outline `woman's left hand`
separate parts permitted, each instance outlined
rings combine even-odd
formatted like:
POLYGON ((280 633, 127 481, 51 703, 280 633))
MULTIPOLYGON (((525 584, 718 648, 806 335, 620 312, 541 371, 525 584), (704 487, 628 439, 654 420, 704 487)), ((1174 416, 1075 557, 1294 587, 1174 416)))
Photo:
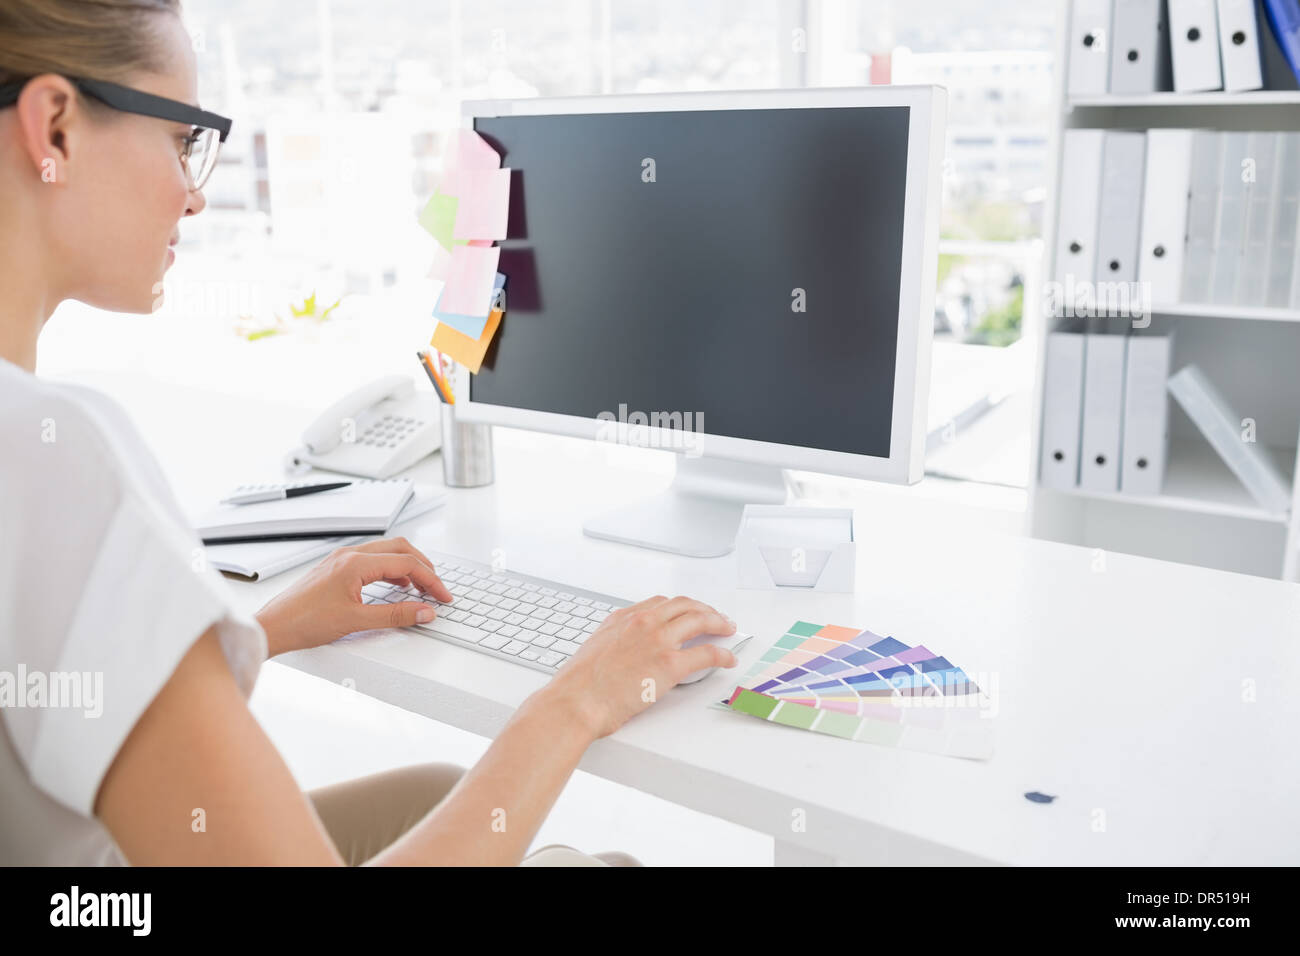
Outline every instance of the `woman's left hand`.
POLYGON ((380 580, 402 586, 411 584, 440 601, 449 602, 454 599, 433 568, 432 562, 402 536, 342 547, 332 552, 301 580, 266 604, 256 615, 268 637, 268 656, 329 643, 344 635, 366 629, 409 626, 434 619, 435 606, 418 600, 370 605, 362 603, 362 586, 380 580))

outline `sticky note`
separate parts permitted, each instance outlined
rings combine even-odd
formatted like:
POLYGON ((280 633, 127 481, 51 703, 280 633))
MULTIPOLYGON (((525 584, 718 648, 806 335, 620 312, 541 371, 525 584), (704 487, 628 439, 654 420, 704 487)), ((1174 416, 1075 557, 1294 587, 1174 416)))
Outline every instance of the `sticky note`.
POLYGON ((443 311, 441 307, 441 295, 432 314, 438 321, 449 325, 474 340, 480 337, 493 307, 500 307, 501 303, 498 299, 498 293, 504 288, 506 277, 498 272, 495 276, 488 308, 482 316, 465 315, 443 311))
POLYGON ((451 261, 451 253, 440 244, 436 244, 427 277, 441 281, 445 281, 451 261))
POLYGON ((453 231, 459 199, 436 190, 418 217, 419 224, 444 248, 450 252, 456 246, 465 245, 465 241, 453 239, 453 231))
POLYGON ((460 169, 477 168, 500 168, 501 158, 495 149, 474 130, 461 128, 458 132, 452 167, 460 169))
POLYGON ((484 357, 502 318, 502 311, 493 309, 488 318, 482 334, 476 339, 465 335, 449 325, 441 322, 436 327, 431 343, 433 347, 468 368, 471 373, 477 373, 480 369, 484 357))
POLYGON ((451 313, 468 316, 485 316, 489 312, 500 253, 500 247, 476 247, 465 245, 459 245, 452 249, 452 259, 447 271, 446 284, 439 303, 442 310, 451 313))
POLYGON ((493 240, 506 238, 509 203, 511 169, 463 169, 458 171, 453 183, 443 183, 442 191, 458 199, 452 236, 456 239, 493 240))

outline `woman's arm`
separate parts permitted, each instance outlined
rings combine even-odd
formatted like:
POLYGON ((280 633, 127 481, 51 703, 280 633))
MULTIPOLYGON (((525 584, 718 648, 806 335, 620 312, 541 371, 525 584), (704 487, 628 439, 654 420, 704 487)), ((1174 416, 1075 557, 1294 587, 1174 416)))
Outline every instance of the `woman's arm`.
MULTIPOLYGON (((133 729, 102 782, 95 810, 131 864, 339 865, 342 861, 310 804, 243 700, 212 629, 197 641, 133 729)), ((656 597, 613 613, 552 681, 523 704, 481 760, 430 814, 372 862, 379 864, 518 864, 591 740, 611 732, 689 673, 707 666, 734 666, 733 654, 708 643, 683 651, 680 643, 700 633, 729 633, 734 626, 714 610, 691 599, 656 597)))

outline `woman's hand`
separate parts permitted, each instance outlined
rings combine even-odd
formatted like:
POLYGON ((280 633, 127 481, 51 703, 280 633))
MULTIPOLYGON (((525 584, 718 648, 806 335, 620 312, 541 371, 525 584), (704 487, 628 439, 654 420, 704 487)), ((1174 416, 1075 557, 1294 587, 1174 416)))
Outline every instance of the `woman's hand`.
POLYGON ((733 634, 736 624, 717 610, 698 601, 680 596, 670 599, 659 595, 612 613, 540 693, 581 718, 594 738, 607 736, 640 711, 647 708, 683 678, 705 667, 735 667, 736 659, 733 653, 708 641, 683 651, 682 643, 701 634, 733 634))
POLYGON ((344 635, 365 629, 408 626, 433 620, 435 607, 420 601, 363 605, 361 587, 374 581, 386 581, 400 586, 413 585, 440 601, 450 602, 453 597, 435 572, 431 561, 403 537, 375 540, 334 550, 301 580, 269 602, 256 615, 268 637, 268 656, 329 643, 344 635))

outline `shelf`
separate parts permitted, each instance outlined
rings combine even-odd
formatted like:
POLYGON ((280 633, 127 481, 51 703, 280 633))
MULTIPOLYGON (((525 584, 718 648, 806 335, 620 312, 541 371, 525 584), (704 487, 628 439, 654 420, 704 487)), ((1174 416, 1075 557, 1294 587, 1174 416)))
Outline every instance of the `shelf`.
MULTIPOLYGON (((1269 511, 1260 506, 1212 448, 1201 439, 1172 439, 1162 494, 1153 496, 1133 495, 1117 492, 1100 492, 1081 489, 1052 489, 1039 486, 1039 490, 1075 497, 1116 502, 1132 505, 1156 507, 1287 525, 1290 513, 1269 511)), ((1296 453, 1295 448, 1266 448, 1284 476, 1292 476, 1296 453)))
POLYGON ((1138 95, 1108 94, 1075 97, 1068 101, 1068 108, 1159 107, 1166 108, 1219 106, 1300 106, 1300 91, 1262 91, 1227 93, 1221 92, 1187 93, 1164 92, 1138 95))
POLYGON ((1148 310, 1151 315, 1176 316, 1286 322, 1300 322, 1300 309, 1223 304, 1171 304, 1169 305, 1151 305, 1148 310))

